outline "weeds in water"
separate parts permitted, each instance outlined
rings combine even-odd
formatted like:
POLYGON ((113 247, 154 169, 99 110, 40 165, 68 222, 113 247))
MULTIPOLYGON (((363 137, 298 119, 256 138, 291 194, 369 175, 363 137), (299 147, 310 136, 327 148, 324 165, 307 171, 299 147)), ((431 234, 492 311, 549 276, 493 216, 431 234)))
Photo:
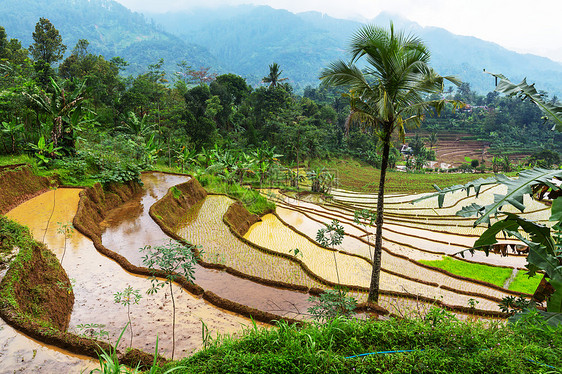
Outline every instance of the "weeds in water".
POLYGON ((479 305, 479 301, 474 299, 475 298, 469 298, 468 303, 468 305, 471 310, 475 310, 477 305, 478 303, 479 305))
POLYGON ((79 330, 79 335, 90 338, 98 339, 102 340, 106 337, 109 341, 109 332, 103 329, 107 326, 105 324, 91 323, 87 323, 85 324, 80 324, 75 327, 79 330))
POLYGON ((297 248, 293 248, 295 249, 289 250, 289 252, 290 254, 296 257, 300 257, 299 256, 302 258, 303 257, 303 253, 297 248))
MULTIPOLYGON (((172 340, 173 345, 171 358, 173 361, 175 349, 175 319, 176 312, 175 299, 173 293, 173 282, 181 275, 185 277, 187 281, 193 283, 194 279, 194 271, 197 259, 192 250, 190 245, 186 245, 170 240, 168 244, 153 247, 151 246, 146 246, 140 250, 147 253, 143 258, 143 264, 149 268, 152 272, 151 282, 152 286, 146 293, 151 294, 156 293, 167 285, 169 286, 173 309, 172 340), (157 270, 161 270, 164 274, 165 280, 162 281, 156 277, 157 270)), ((198 253, 202 254, 202 250, 198 253)))
POLYGON ((208 327, 204 322, 202 319, 200 319, 202 327, 202 341, 205 349, 206 348, 207 348, 209 344, 211 339, 208 327))
POLYGON ((114 295, 114 302, 122 305, 127 307, 128 324, 130 331, 130 343, 129 347, 132 347, 133 339, 133 331, 130 310, 130 304, 138 304, 142 296, 139 289, 134 289, 129 285, 121 292, 116 292, 114 295))

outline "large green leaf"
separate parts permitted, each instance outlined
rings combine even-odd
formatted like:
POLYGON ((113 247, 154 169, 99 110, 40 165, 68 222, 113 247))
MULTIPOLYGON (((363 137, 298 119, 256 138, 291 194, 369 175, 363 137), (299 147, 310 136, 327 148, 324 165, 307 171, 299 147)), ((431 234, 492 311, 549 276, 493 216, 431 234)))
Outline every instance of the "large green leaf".
POLYGON ((467 195, 469 197, 471 189, 474 189, 477 198, 482 186, 495 184, 498 183, 497 179, 493 177, 485 178, 480 178, 474 181, 469 182, 464 185, 458 185, 452 186, 442 189, 435 184, 433 186, 437 191, 436 193, 423 196, 413 201, 412 200, 412 205, 420 201, 435 197, 439 198, 438 199, 438 204, 439 208, 442 208, 444 204, 444 198, 447 193, 452 193, 461 190, 467 190, 467 195))
POLYGON ((515 84, 511 82, 504 76, 501 74, 488 73, 499 79, 496 89, 496 91, 512 96, 517 96, 523 98, 527 98, 538 106, 543 113, 545 113, 547 117, 555 122, 555 127, 558 131, 562 131, 562 106, 544 100, 543 95, 539 94, 533 84, 529 85, 524 78, 520 84, 515 84))
POLYGON ((456 215, 463 217, 467 217, 476 216, 483 213, 485 207, 479 205, 475 203, 472 203, 471 205, 463 207, 461 210, 456 213, 456 215))
POLYGON ((526 243, 527 245, 531 242, 541 245, 548 254, 553 255, 555 254, 555 243, 551 235, 550 228, 532 221, 522 218, 515 214, 511 213, 505 213, 507 217, 503 220, 495 223, 484 232, 474 245, 475 247, 488 246, 497 243, 496 236, 499 232, 504 232, 509 235, 514 236, 526 243), (522 237, 518 232, 519 227, 521 228, 530 235, 530 241, 522 237))
POLYGON ((558 198, 553 200, 551 210, 551 216, 548 220, 558 222, 562 221, 562 198, 558 198))
POLYGON ((547 305, 547 311, 550 312, 562 313, 562 282, 558 279, 550 279, 550 283, 555 290, 555 291, 549 298, 547 305))
MULTIPOLYGON (((550 326, 556 327, 562 324, 562 313, 558 312, 545 312, 540 310, 536 310, 536 311, 543 319, 546 323, 550 326)), ((520 320, 524 320, 526 316, 532 312, 535 312, 535 310, 532 311, 528 310, 524 310, 523 312, 515 314, 515 315, 509 318, 509 322, 516 322, 520 320)))
POLYGON ((518 178, 512 179, 506 177, 500 174, 496 176, 498 182, 506 185, 508 189, 506 194, 498 198, 496 196, 494 203, 487 206, 483 214, 479 219, 475 221, 474 226, 484 222, 489 222, 489 217, 494 214, 498 213, 502 206, 510 204, 522 211, 524 210, 523 200, 524 194, 531 194, 533 186, 542 184, 554 189, 561 189, 556 185, 550 181, 554 178, 562 179, 562 170, 550 170, 538 168, 525 170, 520 173, 518 178))
POLYGON ((487 247, 497 243, 496 237, 498 233, 506 231, 518 231, 519 224, 517 221, 509 219, 509 217, 506 219, 495 223, 490 227, 478 238, 474 244, 474 247, 487 247))

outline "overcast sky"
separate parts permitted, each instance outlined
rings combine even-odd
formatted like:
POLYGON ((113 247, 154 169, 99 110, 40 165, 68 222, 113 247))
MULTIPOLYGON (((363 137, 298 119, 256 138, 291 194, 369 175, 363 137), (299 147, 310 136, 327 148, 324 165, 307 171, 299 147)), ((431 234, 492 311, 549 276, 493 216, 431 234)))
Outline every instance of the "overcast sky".
MULTIPOLYGON (((206 0, 205 6, 210 7, 227 4, 232 5, 247 3, 269 6, 294 12, 308 11, 313 10, 326 13, 332 17, 359 20, 373 19, 382 11, 398 14, 423 26, 435 26, 442 27, 456 34, 473 36, 497 43, 509 49, 523 53, 531 53, 547 57, 562 62, 562 22, 560 18, 562 11, 562 1, 558 0, 383 0, 238 0, 206 0)), ((135 11, 162 12, 184 10, 202 6, 200 0, 115 0, 135 11)))

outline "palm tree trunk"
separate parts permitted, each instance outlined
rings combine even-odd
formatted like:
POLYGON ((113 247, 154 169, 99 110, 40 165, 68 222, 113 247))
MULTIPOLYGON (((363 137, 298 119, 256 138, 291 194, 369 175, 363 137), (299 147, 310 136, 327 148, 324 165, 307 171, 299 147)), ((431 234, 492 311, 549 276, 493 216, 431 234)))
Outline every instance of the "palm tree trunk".
POLYGON ((377 204, 377 214, 375 222, 376 228, 374 250, 373 264, 370 287, 369 286, 368 302, 378 302, 379 295, 381 262, 382 252, 382 233, 383 221, 384 199, 384 191, 386 172, 389 158, 390 142, 391 133, 387 132, 384 139, 383 152, 379 185, 377 204))

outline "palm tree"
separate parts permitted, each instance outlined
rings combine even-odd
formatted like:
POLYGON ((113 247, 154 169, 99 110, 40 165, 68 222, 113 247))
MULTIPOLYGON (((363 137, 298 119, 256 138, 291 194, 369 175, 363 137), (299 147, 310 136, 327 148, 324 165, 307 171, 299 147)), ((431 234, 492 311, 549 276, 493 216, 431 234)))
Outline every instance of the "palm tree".
POLYGON ((262 79, 263 84, 264 83, 269 83, 269 88, 275 88, 279 82, 287 80, 289 78, 280 78, 280 77, 283 72, 278 64, 274 62, 273 64, 269 66, 270 71, 268 75, 262 79))
POLYGON ((430 145, 430 149, 434 150, 433 149, 438 142, 438 137, 436 132, 431 132, 428 138, 428 141, 430 145))
MULTIPOLYGON (((445 104, 445 100, 430 101, 426 98, 429 94, 442 91, 446 79, 456 84, 460 84, 454 77, 441 77, 428 65, 430 54, 426 47, 419 38, 395 31, 391 22, 389 29, 368 25, 362 27, 353 36, 350 49, 351 59, 349 63, 340 60, 331 64, 322 71, 320 78, 326 85, 348 87, 351 104, 351 111, 346 124, 347 128, 356 121, 364 126, 374 127, 381 141, 383 149, 377 204, 375 244, 373 266, 368 301, 378 303, 382 247, 382 236, 385 176, 388 165, 392 134, 397 132, 404 141, 404 128, 419 125, 425 110, 432 106, 439 113, 445 104), (357 65, 363 58, 365 68, 360 69, 357 65)), ((452 102, 455 106, 460 103, 452 102)))

